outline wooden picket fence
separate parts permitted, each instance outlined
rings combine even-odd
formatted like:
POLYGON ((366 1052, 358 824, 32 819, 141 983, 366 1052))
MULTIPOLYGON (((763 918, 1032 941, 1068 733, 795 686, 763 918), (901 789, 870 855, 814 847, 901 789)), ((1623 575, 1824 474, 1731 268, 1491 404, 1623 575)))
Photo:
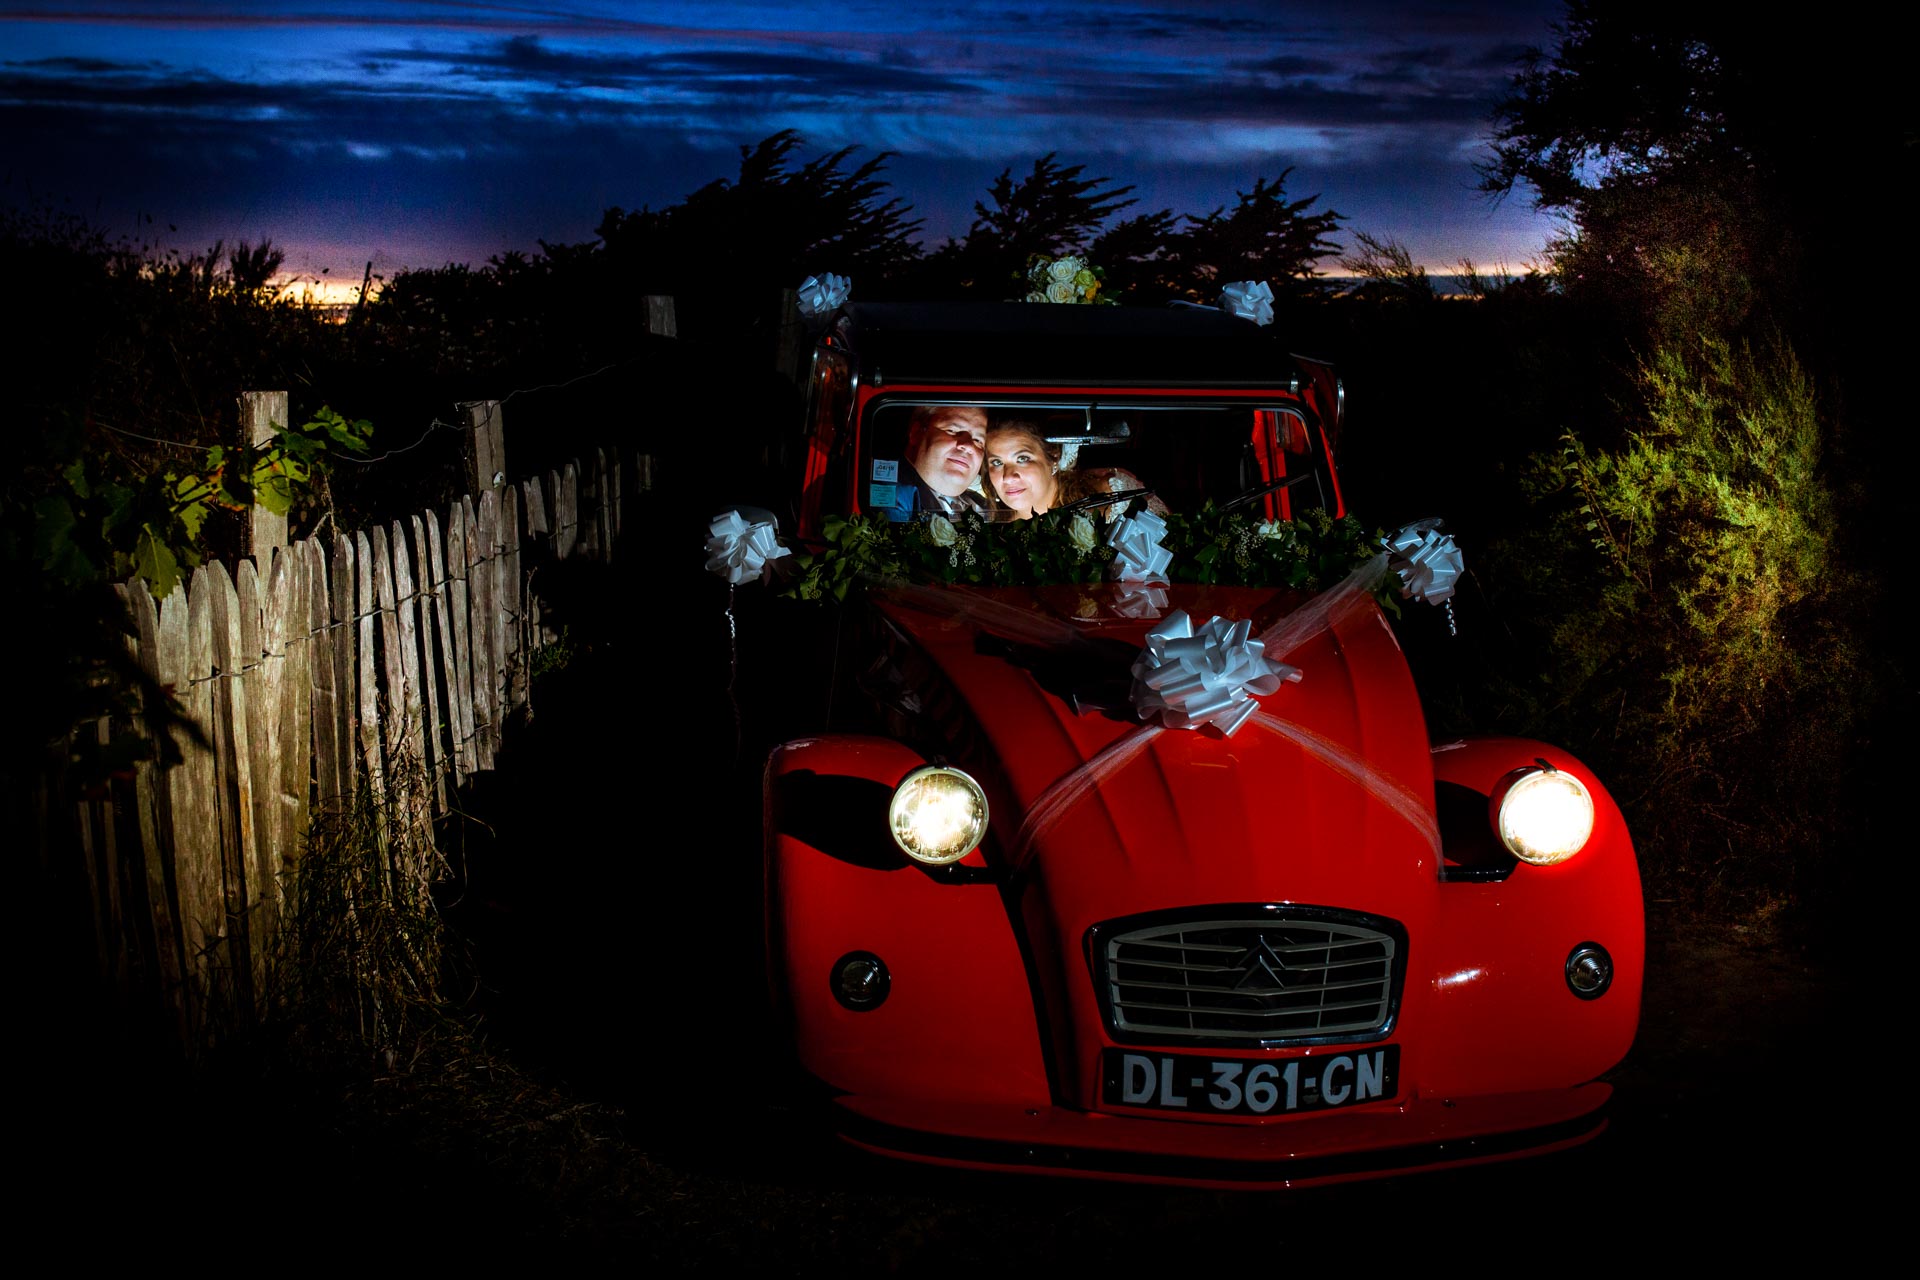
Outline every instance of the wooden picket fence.
MULTIPOLYGON (((408 810, 388 817, 427 835, 472 775, 493 768, 508 722, 528 704, 532 657, 544 638, 527 577, 537 556, 610 558, 621 526, 622 462, 601 450, 590 460, 524 483, 493 487, 440 513, 422 512, 378 527, 305 539, 236 565, 206 564, 162 601, 138 578, 119 588, 134 623, 138 661, 159 683, 172 688, 205 739, 203 746, 176 734, 185 762, 168 769, 141 761, 126 784, 74 801, 74 844, 85 865, 101 976, 134 1003, 156 1000, 189 1049, 255 1017, 266 997, 292 870, 314 823, 362 798, 408 810)), ((58 791, 43 792, 42 819, 58 822, 58 791)), ((107 738, 105 721, 82 730, 107 738)))

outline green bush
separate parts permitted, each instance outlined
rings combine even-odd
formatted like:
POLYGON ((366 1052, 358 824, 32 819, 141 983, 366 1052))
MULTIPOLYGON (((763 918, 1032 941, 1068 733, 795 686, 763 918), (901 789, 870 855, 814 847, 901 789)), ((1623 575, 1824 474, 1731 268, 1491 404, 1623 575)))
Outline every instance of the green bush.
POLYGON ((1813 384, 1784 343, 1759 352, 1705 339, 1691 352, 1665 347, 1639 368, 1644 408, 1623 444, 1607 449, 1569 433, 1559 454, 1533 458, 1526 487, 1543 521, 1491 551, 1491 577, 1510 584, 1507 616, 1541 619, 1533 638, 1546 644, 1536 683, 1507 691, 1535 732, 1565 741, 1601 769, 1626 807, 1654 893, 1708 909, 1765 912, 1801 899, 1857 820, 1858 789, 1850 784, 1876 681, 1861 638, 1871 599, 1867 579, 1851 569, 1839 537, 1838 504, 1821 465, 1826 430, 1813 384))

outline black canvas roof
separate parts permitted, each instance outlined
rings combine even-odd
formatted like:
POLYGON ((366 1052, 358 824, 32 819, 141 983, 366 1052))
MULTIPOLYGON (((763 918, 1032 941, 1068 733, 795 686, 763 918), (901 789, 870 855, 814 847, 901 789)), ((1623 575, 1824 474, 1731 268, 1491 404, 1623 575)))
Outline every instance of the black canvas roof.
POLYGON ((923 382, 1031 386, 1062 385, 1288 388, 1298 370, 1286 347, 1271 330, 1212 308, 1110 306, 994 302, 986 303, 855 303, 844 308, 840 328, 867 378, 878 376, 884 386, 923 382))

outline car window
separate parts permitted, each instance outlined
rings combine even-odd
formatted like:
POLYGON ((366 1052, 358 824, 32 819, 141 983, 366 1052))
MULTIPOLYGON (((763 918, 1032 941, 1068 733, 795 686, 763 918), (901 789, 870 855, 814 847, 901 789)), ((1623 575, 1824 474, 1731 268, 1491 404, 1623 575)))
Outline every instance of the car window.
MULTIPOLYGON (((1266 519, 1295 518, 1314 508, 1337 509, 1337 499, 1316 428, 1296 409, 1283 405, 1125 405, 1089 407, 1084 403, 985 403, 991 425, 1016 420, 1035 427, 1048 446, 1059 448, 1062 467, 1135 478, 1172 511, 1197 511, 1210 500, 1217 506, 1276 481, 1304 475, 1297 483, 1247 504, 1247 513, 1266 519)), ((916 405, 961 401, 903 400, 881 403, 870 411, 860 463, 860 506, 870 509, 893 504, 895 487, 912 483, 909 423, 916 405)), ((984 459, 974 490, 987 495, 991 465, 984 459)))

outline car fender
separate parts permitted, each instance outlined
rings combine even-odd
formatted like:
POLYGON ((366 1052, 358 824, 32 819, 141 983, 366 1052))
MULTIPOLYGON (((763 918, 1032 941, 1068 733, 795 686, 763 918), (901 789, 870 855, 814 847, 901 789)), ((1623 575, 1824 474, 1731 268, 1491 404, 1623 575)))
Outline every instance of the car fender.
POLYGON ((913 862, 892 843, 886 813, 894 788, 908 772, 927 763, 918 753, 888 738, 847 735, 800 740, 778 747, 768 759, 764 790, 768 969, 775 1002, 787 1020, 800 1067, 834 1090, 865 1096, 1047 1105, 1050 1101, 1028 970, 998 882, 977 852, 957 868, 930 869, 913 862), (865 1011, 845 1007, 833 994, 831 977, 840 960, 856 951, 879 957, 889 976, 887 996, 865 1011))
POLYGON ((1427 1004, 1432 1055, 1423 1074, 1423 1090, 1441 1095, 1563 1088, 1594 1079, 1618 1063, 1630 1049, 1638 1021, 1644 969, 1645 929, 1638 868, 1629 834, 1617 804, 1589 768, 1559 748, 1527 739, 1488 736, 1435 746, 1433 757, 1436 784, 1468 789, 1487 804, 1502 778, 1543 761, 1582 780, 1594 798, 1595 821, 1588 845, 1567 861, 1550 867, 1517 863, 1503 879, 1444 883, 1433 952, 1418 968, 1433 985, 1427 1004), (1611 984, 1598 998, 1582 999, 1566 981, 1566 964, 1575 948, 1587 942, 1603 945, 1615 967, 1611 984))

